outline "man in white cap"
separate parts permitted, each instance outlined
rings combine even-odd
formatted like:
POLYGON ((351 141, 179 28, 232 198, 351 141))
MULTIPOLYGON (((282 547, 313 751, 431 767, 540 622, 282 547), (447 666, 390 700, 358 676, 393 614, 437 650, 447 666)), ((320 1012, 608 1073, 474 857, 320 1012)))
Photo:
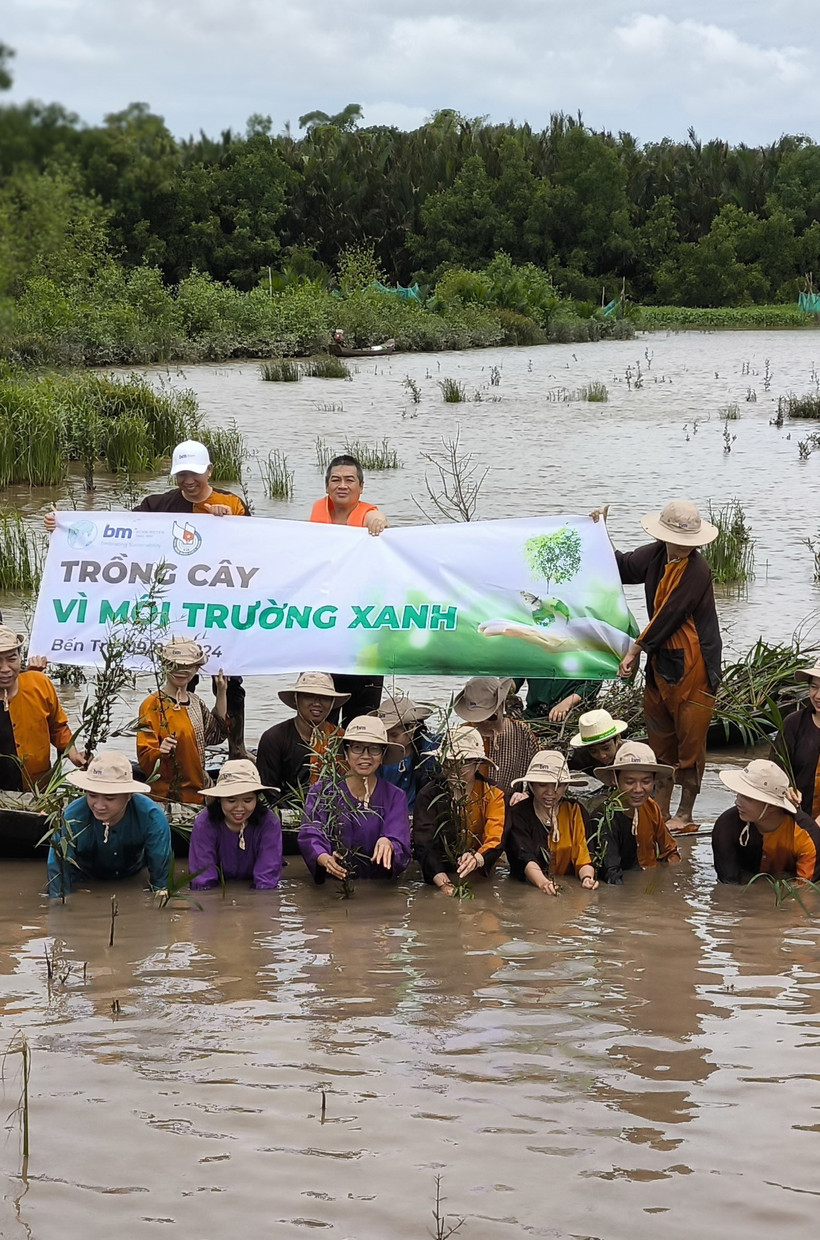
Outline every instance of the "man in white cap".
POLYGON ((820 882, 820 828, 812 816, 799 807, 799 794, 791 788, 788 776, 776 763, 766 760, 752 760, 743 770, 720 771, 720 780, 736 794, 735 806, 725 811, 715 822, 712 838, 714 864, 718 879, 721 883, 741 883, 743 875, 750 876, 759 873, 791 875, 810 882, 820 882))
MULTIPOLYGON (((658 779, 657 798, 671 831, 682 833, 698 830, 691 818, 705 767, 706 739, 714 708, 715 694, 721 678, 722 647, 710 566, 698 549, 718 537, 718 528, 703 520, 694 502, 675 499, 660 511, 646 514, 640 523, 655 541, 628 553, 614 551, 623 584, 644 584, 649 622, 621 662, 620 675, 630 677, 636 673, 642 652, 646 654, 644 709, 649 743, 661 762, 674 768, 674 777, 658 779), (681 786, 681 799, 675 814, 671 817, 671 796, 674 781, 681 786)), ((591 514, 594 520, 606 515, 606 509, 599 509, 591 514)))

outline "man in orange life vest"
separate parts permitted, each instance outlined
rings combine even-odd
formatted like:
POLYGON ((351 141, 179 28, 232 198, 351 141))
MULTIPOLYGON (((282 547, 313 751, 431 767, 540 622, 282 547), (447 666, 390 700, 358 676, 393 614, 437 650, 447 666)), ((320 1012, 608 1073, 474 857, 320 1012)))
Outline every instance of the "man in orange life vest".
MULTIPOLYGON (((362 467, 356 458, 350 455, 340 455, 331 460, 325 475, 326 495, 312 506, 310 522, 358 527, 366 529, 371 536, 379 536, 387 527, 388 521, 378 508, 361 500, 364 478, 362 467)), ((343 709, 342 721, 345 725, 353 718, 377 710, 380 705, 384 677, 333 674, 333 683, 337 693, 350 695, 343 709)))

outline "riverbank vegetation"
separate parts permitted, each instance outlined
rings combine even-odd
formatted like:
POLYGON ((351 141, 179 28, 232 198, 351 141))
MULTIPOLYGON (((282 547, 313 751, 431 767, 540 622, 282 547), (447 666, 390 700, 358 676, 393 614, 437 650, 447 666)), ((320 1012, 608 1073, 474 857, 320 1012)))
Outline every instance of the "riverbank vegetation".
POLYGON ((593 340, 643 327, 786 327, 816 322, 795 307, 799 291, 812 291, 809 273, 820 269, 820 148, 803 136, 785 136, 767 148, 732 147, 718 140, 639 144, 631 135, 592 130, 579 119, 556 113, 544 129, 470 119, 444 108, 412 132, 364 123, 355 105, 332 117, 310 113, 301 134, 275 133, 271 118, 254 114, 244 131, 177 140, 146 104, 133 104, 90 126, 59 105, 34 102, 0 107, 0 356, 33 364, 95 364, 307 355, 327 347, 331 330, 341 328, 352 347, 395 338, 401 350, 593 340))

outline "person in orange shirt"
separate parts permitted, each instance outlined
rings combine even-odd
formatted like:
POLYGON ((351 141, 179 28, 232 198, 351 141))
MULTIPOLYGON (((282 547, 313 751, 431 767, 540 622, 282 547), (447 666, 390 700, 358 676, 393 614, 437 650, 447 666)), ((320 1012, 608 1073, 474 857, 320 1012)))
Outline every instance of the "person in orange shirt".
POLYGON ((167 676, 164 687, 143 701, 140 707, 137 740, 137 754, 140 767, 146 776, 152 776, 159 762, 158 776, 150 787, 150 795, 156 800, 168 800, 201 805, 200 789, 208 785, 204 767, 206 746, 219 743, 227 737, 227 680, 221 670, 215 678, 216 698, 213 712, 188 686, 206 660, 206 655, 196 642, 173 637, 158 649, 167 676))
MULTIPOLYGON (((361 465, 355 457, 343 453, 330 461, 325 474, 326 496, 314 503, 309 520, 313 523, 330 524, 364 528, 373 536, 378 536, 388 527, 387 519, 376 506, 362 501, 361 496, 364 484, 364 475, 361 465)), ((333 684, 338 695, 347 695, 348 699, 341 714, 341 721, 345 725, 354 718, 377 711, 380 705, 383 687, 383 676, 368 676, 333 673, 333 684)), ((330 721, 338 722, 338 713, 334 710, 330 721)))
POLYGON ((718 880, 723 883, 740 883, 742 874, 787 874, 812 882, 820 882, 820 828, 814 818, 800 807, 800 793, 790 787, 789 777, 776 763, 766 760, 753 760, 742 770, 720 771, 721 782, 736 793, 735 806, 721 814, 714 824, 712 837, 713 857, 718 880))
POLYGON ((86 759, 71 744, 72 733, 52 681, 38 669, 22 670, 22 638, 7 627, 0 625, 0 789, 7 791, 33 791, 51 768, 51 745, 78 767, 85 767, 86 759))
MULTIPOLYGON (((657 541, 627 553, 615 552, 622 584, 644 584, 649 622, 621 661, 619 674, 627 679, 636 673, 642 652, 647 655, 644 707, 649 744, 661 763, 674 768, 671 776, 657 779, 656 796, 670 831, 681 833, 698 831, 691 817, 704 772, 707 734, 714 710, 715 695, 721 676, 722 647, 710 566, 698 549, 714 541, 719 529, 702 518, 694 502, 677 500, 641 518, 643 529, 657 541), (677 811, 671 816, 671 798, 674 781, 682 788, 677 811)), ((604 508, 590 514, 596 520, 607 514, 604 508)))
POLYGON ((661 808, 652 795, 656 780, 671 777, 672 768, 656 761, 655 754, 649 746, 640 742, 628 742, 620 746, 610 766, 595 768, 594 775, 604 784, 614 788, 617 792, 603 808, 593 839, 597 837, 602 858, 600 868, 605 881, 612 886, 622 883, 624 870, 653 868, 662 862, 677 864, 681 858, 674 839, 667 828, 661 808))
POLYGON ((566 760, 558 751, 538 751, 530 763, 525 775, 512 781, 523 786, 526 791, 511 808, 509 833, 505 845, 512 878, 530 883, 546 894, 558 895, 555 877, 574 872, 584 887, 594 891, 598 886, 587 842, 588 816, 580 804, 563 800, 571 779, 566 760))
POLYGON ((482 738, 475 728, 462 725, 449 729, 431 756, 439 758, 441 774, 429 782, 417 795, 413 818, 413 848, 426 882, 437 887, 449 896, 455 893, 454 874, 460 883, 473 873, 489 875, 503 847, 507 824, 506 806, 503 792, 486 778, 479 769, 493 764, 485 756, 482 738))

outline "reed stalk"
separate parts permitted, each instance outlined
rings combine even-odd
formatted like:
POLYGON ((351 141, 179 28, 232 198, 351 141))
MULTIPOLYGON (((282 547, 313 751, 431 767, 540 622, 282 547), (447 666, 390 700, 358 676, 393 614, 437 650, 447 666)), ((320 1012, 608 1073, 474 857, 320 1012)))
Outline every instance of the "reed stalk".
POLYGON ((18 1031, 14 1035, 3 1053, 3 1064, 0 1070, 0 1079, 4 1077, 5 1061, 9 1055, 19 1055, 21 1063, 21 1090, 17 1105, 12 1113, 18 1115, 20 1129, 22 1161, 23 1159, 22 1173, 25 1177, 30 1151, 30 1118, 29 1091, 31 1060, 30 1045, 24 1031, 18 1031))

